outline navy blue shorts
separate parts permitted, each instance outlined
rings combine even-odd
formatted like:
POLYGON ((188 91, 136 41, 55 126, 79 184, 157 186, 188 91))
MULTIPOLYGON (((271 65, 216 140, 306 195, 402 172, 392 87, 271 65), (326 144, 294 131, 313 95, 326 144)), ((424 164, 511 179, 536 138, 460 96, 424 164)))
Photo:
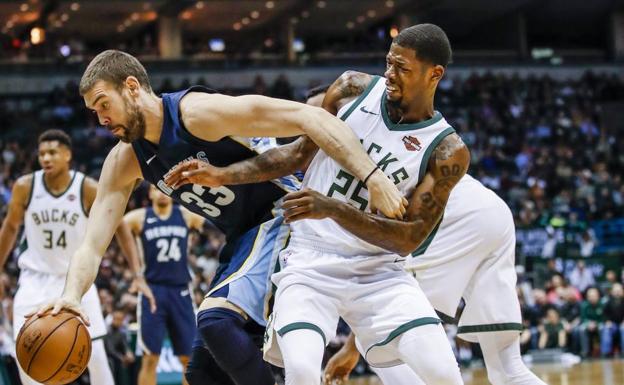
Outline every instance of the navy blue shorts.
POLYGON ((221 297, 238 306, 253 320, 261 326, 266 326, 266 320, 269 314, 269 302, 272 292, 272 286, 270 278, 276 267, 279 253, 284 247, 288 239, 290 231, 289 226, 283 223, 283 217, 276 217, 248 231, 237 240, 235 246, 235 251, 228 266, 221 270, 215 279, 215 283, 206 296, 211 297, 221 297))
POLYGON ((138 307, 139 333, 139 342, 142 349, 148 354, 160 354, 164 338, 168 334, 172 344, 174 355, 191 355, 193 340, 196 333, 196 322, 192 294, 188 286, 173 286, 148 283, 156 299, 157 309, 155 313, 151 313, 148 299, 140 295, 138 307))

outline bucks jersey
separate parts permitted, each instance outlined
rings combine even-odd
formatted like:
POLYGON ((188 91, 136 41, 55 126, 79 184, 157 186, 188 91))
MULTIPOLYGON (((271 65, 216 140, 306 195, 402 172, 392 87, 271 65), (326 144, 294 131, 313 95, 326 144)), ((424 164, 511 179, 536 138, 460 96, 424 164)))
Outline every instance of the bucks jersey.
MULTIPOLYGON (((455 131, 437 111, 431 119, 413 124, 395 124, 389 118, 386 106, 385 83, 383 78, 374 77, 371 83, 359 97, 339 110, 338 116, 348 124, 359 138, 368 154, 380 168, 394 183, 402 194, 408 197, 425 174, 431 153, 442 139, 455 131)), ((303 182, 303 187, 307 187, 325 194, 330 197, 346 202, 361 210, 369 211, 369 195, 365 184, 356 178, 323 152, 319 150, 308 169, 303 182)), ((358 238, 341 227, 331 219, 305 220, 294 222, 291 226, 292 243, 300 240, 305 244, 317 243, 327 249, 331 249, 342 255, 359 256, 390 254, 389 252, 358 238)))
POLYGON ((162 219, 155 213, 152 207, 146 207, 142 233, 140 238, 143 250, 145 265, 145 277, 148 283, 152 283, 168 285, 186 285, 191 279, 188 268, 187 254, 188 244, 188 228, 179 206, 174 205, 168 218, 162 219))
MULTIPOLYGON (((191 211, 209 220, 225 234, 227 242, 220 254, 221 263, 229 261, 235 246, 235 240, 252 228, 273 217, 272 212, 275 202, 288 192, 297 191, 300 183, 293 175, 261 183, 224 186, 212 188, 189 184, 174 190, 163 182, 163 176, 180 161, 196 158, 221 167, 253 157, 278 145, 274 138, 241 138, 227 137, 215 142, 210 142, 199 139, 188 132, 180 119, 179 102, 188 92, 212 92, 205 88, 196 86, 184 91, 162 95, 164 117, 160 142, 155 144, 143 139, 136 140, 132 145, 141 168, 144 179, 157 186, 160 190, 191 211)), ((213 108, 223 108, 218 105, 213 108)))
POLYGON ((33 172, 31 195, 24 217, 24 237, 21 245, 22 251, 18 260, 18 266, 21 268, 54 275, 66 275, 69 265, 70 259, 82 241, 86 228, 87 216, 83 206, 82 193, 82 188, 85 176, 81 173, 76 171, 71 171, 71 181, 67 189, 59 195, 55 195, 48 190, 45 184, 43 170, 33 172))

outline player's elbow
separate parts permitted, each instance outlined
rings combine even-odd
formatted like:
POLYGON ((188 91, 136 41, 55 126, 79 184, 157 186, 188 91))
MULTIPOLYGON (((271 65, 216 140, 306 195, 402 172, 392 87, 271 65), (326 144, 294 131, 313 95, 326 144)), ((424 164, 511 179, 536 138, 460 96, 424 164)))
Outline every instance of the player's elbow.
POLYGON ((0 234, 2 234, 4 239, 4 236, 14 237, 17 233, 19 229, 19 225, 17 225, 13 223, 7 219, 3 223, 0 229, 0 234))
POLYGON ((406 236, 400 246, 400 250, 396 251, 400 256, 406 256, 410 254, 419 248, 426 240, 429 234, 429 232, 424 231, 422 223, 418 222, 412 222, 410 230, 406 234, 406 236))
POLYGON ((407 240, 406 241, 401 243, 401 244, 396 246, 392 251, 397 254, 401 256, 406 256, 418 248, 418 244, 414 244, 416 243, 407 240))

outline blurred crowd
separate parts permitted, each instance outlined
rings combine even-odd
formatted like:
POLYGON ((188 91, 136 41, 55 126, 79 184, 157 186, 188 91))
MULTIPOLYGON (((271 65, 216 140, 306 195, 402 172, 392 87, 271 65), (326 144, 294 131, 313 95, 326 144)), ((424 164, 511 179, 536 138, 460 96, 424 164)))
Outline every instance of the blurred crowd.
MULTIPOLYGON (((593 221, 624 217, 624 188, 621 171, 624 167, 624 141, 618 139, 624 103, 624 81, 616 75, 587 73, 580 78, 558 81, 545 76, 524 78, 499 74, 475 74, 467 78, 447 77, 440 82, 435 106, 457 130, 471 149, 472 161, 470 173, 499 194, 511 208, 518 228, 541 227, 548 229, 565 227, 578 229, 580 246, 594 241, 589 226, 593 221)), ((585 357, 612 355, 624 351, 624 295, 621 272, 609 270, 603 278, 587 267, 582 260, 571 269, 564 269, 552 258, 540 279, 520 265, 518 290, 526 327, 522 335, 523 349, 561 348, 585 357)), ((17 99, 0 98, 0 219, 11 196, 11 187, 16 178, 37 168, 34 139, 39 131, 49 128, 62 128, 70 133, 74 141, 74 165, 78 169, 97 178, 105 155, 116 141, 107 130, 98 126, 96 117, 85 109, 75 83, 47 94, 17 99)), ((113 242, 103 259, 96 282, 105 316, 113 335, 121 330, 125 333, 135 323, 136 296, 130 292, 131 274, 117 245, 113 242)), ((217 263, 217 253, 224 240, 219 231, 207 225, 206 231, 191 236, 189 261, 194 274, 193 283, 195 299, 199 303, 211 282, 217 263)), ((254 93, 290 99, 302 94, 301 90, 294 89, 284 75, 270 85, 260 75, 246 89, 221 91, 231 94, 254 93)), ((475 347, 455 340, 453 326, 447 326, 459 359, 464 362, 479 354, 475 347)), ((18 272, 15 259, 9 259, 5 273, 0 279, 9 294, 15 291, 18 272)), ((10 344, 6 328, 9 324, 11 297, 3 298, 4 329, 0 331, 0 352, 6 353, 10 344)), ((148 205, 146 189, 143 185, 132 197, 128 209, 148 205)), ((165 82, 160 92, 187 87, 190 83, 176 84, 165 82)), ((124 365, 131 363, 124 354, 115 358, 124 365)), ((587 247, 584 256, 592 256, 592 247, 587 247)))

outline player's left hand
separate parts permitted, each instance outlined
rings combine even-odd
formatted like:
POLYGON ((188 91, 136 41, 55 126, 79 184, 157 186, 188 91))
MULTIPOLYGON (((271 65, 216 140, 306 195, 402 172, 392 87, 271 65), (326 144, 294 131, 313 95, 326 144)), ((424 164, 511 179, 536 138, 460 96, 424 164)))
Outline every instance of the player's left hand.
POLYGON ((133 279, 133 280, 129 289, 130 294, 131 293, 141 292, 147 299, 149 303, 151 313, 155 313, 157 309, 156 300, 154 295, 151 289, 147 283, 144 277, 138 276, 133 279))
POLYGON ((330 216, 332 207, 335 205, 334 200, 316 191, 309 189, 305 189, 300 191, 287 194, 284 198, 282 206, 284 212, 285 224, 304 219, 322 219, 330 216))

